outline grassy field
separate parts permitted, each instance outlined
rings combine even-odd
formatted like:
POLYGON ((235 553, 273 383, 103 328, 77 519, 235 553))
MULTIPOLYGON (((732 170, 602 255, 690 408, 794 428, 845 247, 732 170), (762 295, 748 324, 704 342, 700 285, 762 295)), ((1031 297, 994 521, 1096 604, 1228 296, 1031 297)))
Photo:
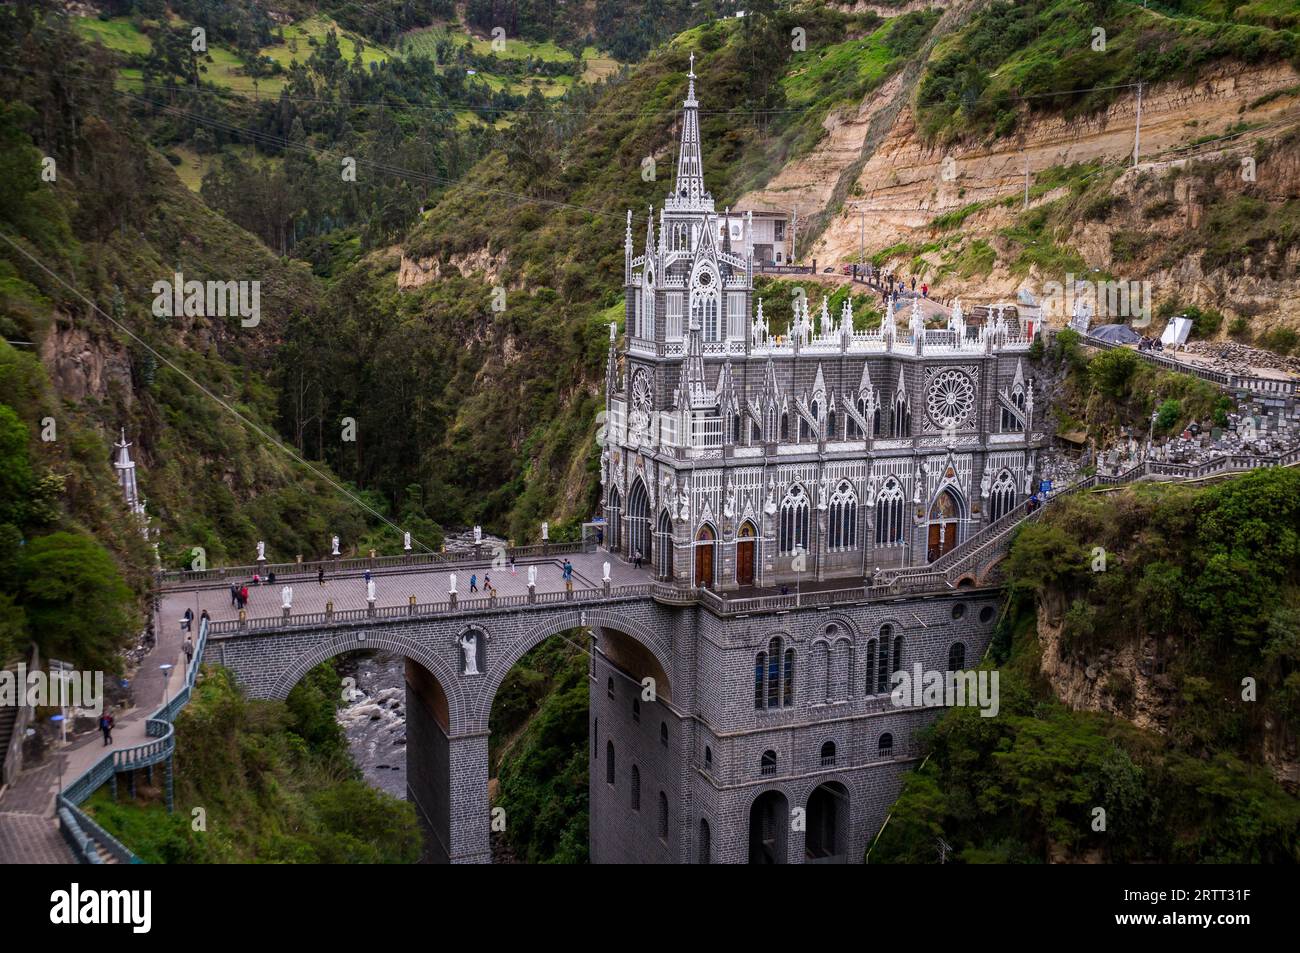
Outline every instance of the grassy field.
POLYGON ((790 106, 803 106, 828 97, 850 100, 856 98, 857 91, 865 85, 871 85, 878 81, 894 58, 885 41, 892 27, 887 23, 868 36, 809 51, 808 55, 816 58, 811 62, 786 75, 781 81, 790 106))
MULTIPOLYGON (((362 61, 367 64, 384 61, 395 55, 392 51, 366 41, 362 38, 341 28, 330 18, 317 16, 284 26, 285 43, 269 45, 259 52, 286 68, 296 60, 305 62, 317 44, 323 41, 331 28, 337 31, 343 55, 350 61, 359 41, 363 44, 362 61)), ((222 46, 210 45, 209 52, 212 62, 206 64, 205 80, 245 96, 278 96, 287 81, 281 76, 263 78, 256 83, 245 72, 245 63, 238 54, 222 46)), ((85 37, 98 40, 110 49, 130 55, 146 55, 151 49, 151 38, 128 17, 117 17, 107 21, 92 17, 78 17, 73 20, 76 29, 85 37)), ((141 70, 134 68, 120 70, 119 85, 130 90, 141 87, 141 70)), ((172 25, 183 26, 183 21, 173 20, 172 25)))
POLYGON ((108 20, 86 17, 78 17, 72 21, 76 30, 85 38, 97 40, 109 49, 130 54, 147 54, 151 48, 151 40, 138 29, 129 17, 118 17, 108 20))

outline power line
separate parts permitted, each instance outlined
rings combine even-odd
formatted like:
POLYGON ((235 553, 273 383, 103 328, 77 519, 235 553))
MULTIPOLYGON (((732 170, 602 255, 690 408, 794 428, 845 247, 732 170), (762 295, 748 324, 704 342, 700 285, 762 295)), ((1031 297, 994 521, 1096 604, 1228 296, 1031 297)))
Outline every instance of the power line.
MULTIPOLYGON (((262 438, 350 499, 354 503, 400 534, 405 531, 329 475, 317 468, 222 398, 217 395, 169 358, 155 349, 126 326, 106 312, 90 298, 7 235, 0 231, 0 238, 30 261, 65 289, 74 295, 146 350, 156 359, 168 366, 201 392, 262 438)), ((427 552, 434 552, 429 546, 412 536, 412 540, 427 552)))

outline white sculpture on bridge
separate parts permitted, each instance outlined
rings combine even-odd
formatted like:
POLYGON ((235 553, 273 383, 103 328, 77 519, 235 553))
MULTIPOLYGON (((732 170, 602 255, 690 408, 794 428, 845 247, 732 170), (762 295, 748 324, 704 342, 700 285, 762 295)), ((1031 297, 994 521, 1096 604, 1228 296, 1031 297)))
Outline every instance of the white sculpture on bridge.
POLYGON ((449 576, 449 595, 457 595, 457 574, 453 572, 449 576))
POLYGON ((257 548, 257 559, 259 562, 265 560, 265 545, 264 541, 258 541, 256 548, 257 548))
POLYGON ((376 600, 376 589, 374 580, 372 579, 367 582, 367 597, 369 602, 372 603, 376 600))
POLYGON ((463 666, 462 671, 464 675, 477 675, 481 673, 478 668, 477 649, 477 635, 468 632, 460 637, 459 643, 463 653, 463 666))
POLYGON ((541 537, 543 542, 547 542, 549 539, 549 523, 545 521, 541 524, 541 537))
POLYGON ((482 540, 482 530, 481 525, 476 524, 473 528, 474 543, 477 545, 481 544, 482 540))
POLYGON ((332 550, 331 555, 336 556, 340 556, 340 541, 338 536, 334 535, 332 538, 332 550))
POLYGON ((528 583, 529 587, 536 587, 537 567, 531 564, 528 568, 528 583))
POLYGON ((282 589, 282 607, 289 610, 292 606, 293 591, 292 587, 285 585, 282 589))
POLYGON ((411 535, 409 531, 405 531, 404 534, 404 551, 409 553, 412 549, 411 539, 411 535))
POLYGON ((608 583, 611 581, 610 576, 610 563, 606 560, 603 564, 603 582, 608 583))

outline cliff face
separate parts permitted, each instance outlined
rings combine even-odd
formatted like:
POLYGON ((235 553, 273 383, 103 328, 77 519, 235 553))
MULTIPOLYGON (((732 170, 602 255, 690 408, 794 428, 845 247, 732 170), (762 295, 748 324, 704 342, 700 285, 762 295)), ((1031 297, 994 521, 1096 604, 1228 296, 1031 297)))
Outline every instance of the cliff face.
POLYGON ((1066 166, 1091 163, 1104 169, 1109 208, 1097 221, 1078 216, 1053 237, 1078 255, 1079 271, 1097 269, 1128 280, 1151 280, 1153 301, 1217 307, 1230 317, 1247 316, 1259 332, 1278 325, 1300 326, 1295 248, 1281 248, 1276 267, 1227 269, 1218 261, 1204 267, 1199 254, 1186 254, 1171 262, 1163 253, 1174 243, 1203 229, 1207 206, 1246 196, 1276 208, 1300 193, 1300 160, 1293 145, 1277 145, 1300 126, 1300 73, 1288 65, 1248 67, 1226 64, 1191 86, 1164 83, 1143 90, 1139 165, 1121 172, 1134 151, 1137 95, 1125 95, 1096 117, 1081 119, 1038 113, 1025 119, 1015 137, 939 147, 922 140, 911 105, 901 110, 877 148, 866 158, 846 204, 802 255, 823 262, 858 260, 898 246, 898 253, 883 257, 900 274, 917 273, 941 294, 976 301, 1012 297, 1023 287, 1040 294, 1046 281, 1066 282, 1066 269, 1020 264, 1005 234, 1023 213, 1027 170, 1031 191, 1028 209, 1045 208, 1068 194, 1068 189, 1039 185, 1066 166), (978 268, 952 266, 978 241, 992 250, 978 268), (935 227, 935 218, 965 211, 956 228, 935 227), (1190 173, 1217 164, 1212 182, 1190 173), (1244 159, 1255 161, 1252 180, 1242 174, 1244 159))
POLYGON ((1170 704, 1173 685, 1160 671, 1155 640, 1148 638, 1100 653, 1095 660, 1066 652, 1062 643, 1062 620, 1040 604, 1037 617, 1038 638, 1041 651, 1041 672, 1049 682, 1056 697, 1073 710, 1105 712, 1127 719, 1140 728, 1164 733, 1171 715, 1170 704))

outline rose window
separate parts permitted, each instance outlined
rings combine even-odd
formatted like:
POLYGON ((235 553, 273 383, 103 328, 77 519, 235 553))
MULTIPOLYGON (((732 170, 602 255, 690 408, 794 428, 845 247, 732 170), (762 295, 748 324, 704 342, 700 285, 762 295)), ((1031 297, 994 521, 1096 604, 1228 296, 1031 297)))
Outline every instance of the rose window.
POLYGON ((645 434, 649 431, 650 412, 653 401, 652 386, 649 374, 643 370, 638 370, 633 377, 631 426, 633 431, 638 434, 645 434))
POLYGON ((934 377, 929 385, 927 395, 927 408, 931 419, 939 428, 947 429, 961 426, 971 415, 974 404, 974 386, 970 378, 962 372, 954 370, 947 370, 934 377))

